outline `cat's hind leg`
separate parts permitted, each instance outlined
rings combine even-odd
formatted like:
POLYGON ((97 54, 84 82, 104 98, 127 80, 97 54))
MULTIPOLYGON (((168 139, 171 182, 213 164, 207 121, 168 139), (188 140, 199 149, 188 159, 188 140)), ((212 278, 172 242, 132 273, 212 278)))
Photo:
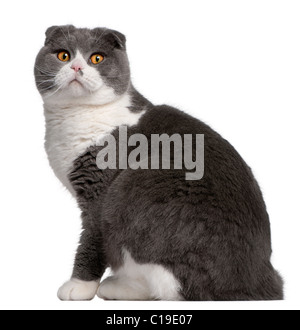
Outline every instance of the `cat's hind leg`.
POLYGON ((133 279, 126 276, 113 276, 104 280, 101 284, 99 288, 97 293, 98 297, 107 300, 151 300, 150 292, 144 280, 142 279, 133 279))
POLYGON ((101 283, 97 293, 100 298, 111 300, 183 300, 180 294, 180 285, 172 273, 160 265, 152 264, 139 264, 134 260, 128 251, 124 250, 124 264, 115 272, 115 276, 109 277, 101 283))

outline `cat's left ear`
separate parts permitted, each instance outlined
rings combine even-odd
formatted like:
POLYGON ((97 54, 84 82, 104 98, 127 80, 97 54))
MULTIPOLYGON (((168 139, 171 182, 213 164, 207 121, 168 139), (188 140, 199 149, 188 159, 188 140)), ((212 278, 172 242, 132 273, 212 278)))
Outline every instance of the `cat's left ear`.
POLYGON ((111 41, 115 42, 115 46, 121 48, 126 49, 126 36, 121 33, 117 31, 111 30, 109 30, 108 37, 111 38, 111 41))
POLYGON ((97 33, 97 35, 100 35, 99 41, 106 42, 112 45, 116 48, 126 50, 126 36, 121 33, 117 31, 108 29, 95 29, 95 30, 97 33))

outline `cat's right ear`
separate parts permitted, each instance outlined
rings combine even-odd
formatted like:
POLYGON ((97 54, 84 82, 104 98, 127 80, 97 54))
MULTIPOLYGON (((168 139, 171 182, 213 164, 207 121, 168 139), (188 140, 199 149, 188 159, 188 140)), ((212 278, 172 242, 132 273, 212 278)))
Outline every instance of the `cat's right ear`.
POLYGON ((46 31, 45 36, 46 34, 45 47, 48 43, 49 44, 51 38, 57 30, 58 30, 59 26, 51 26, 53 27, 49 27, 46 31))
POLYGON ((61 36, 63 36, 65 39, 67 34, 69 36, 71 35, 69 34, 75 30, 75 27, 72 25, 65 25, 63 26, 55 26, 49 27, 46 31, 46 35, 45 46, 55 39, 61 36))

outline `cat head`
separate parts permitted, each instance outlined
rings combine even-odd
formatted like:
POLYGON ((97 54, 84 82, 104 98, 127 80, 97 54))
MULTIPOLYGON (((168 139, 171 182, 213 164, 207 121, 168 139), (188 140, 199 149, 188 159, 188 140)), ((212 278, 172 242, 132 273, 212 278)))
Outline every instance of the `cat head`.
POLYGON ((38 89, 43 98, 45 103, 63 105, 81 104, 98 105, 110 103, 125 93, 128 89, 130 85, 130 71, 128 59, 126 51, 126 39, 124 35, 116 31, 103 28, 89 29, 79 29, 69 25, 67 26, 54 26, 49 28, 46 32, 46 37, 45 44, 37 56, 34 70, 36 83, 38 89))

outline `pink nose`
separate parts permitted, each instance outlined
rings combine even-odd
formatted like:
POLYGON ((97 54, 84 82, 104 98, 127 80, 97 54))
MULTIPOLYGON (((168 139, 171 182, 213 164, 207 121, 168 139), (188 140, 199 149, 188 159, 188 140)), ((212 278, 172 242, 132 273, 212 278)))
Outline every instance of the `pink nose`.
POLYGON ((83 68, 82 64, 78 61, 74 61, 72 64, 71 69, 73 69, 76 73, 82 70, 83 68))

